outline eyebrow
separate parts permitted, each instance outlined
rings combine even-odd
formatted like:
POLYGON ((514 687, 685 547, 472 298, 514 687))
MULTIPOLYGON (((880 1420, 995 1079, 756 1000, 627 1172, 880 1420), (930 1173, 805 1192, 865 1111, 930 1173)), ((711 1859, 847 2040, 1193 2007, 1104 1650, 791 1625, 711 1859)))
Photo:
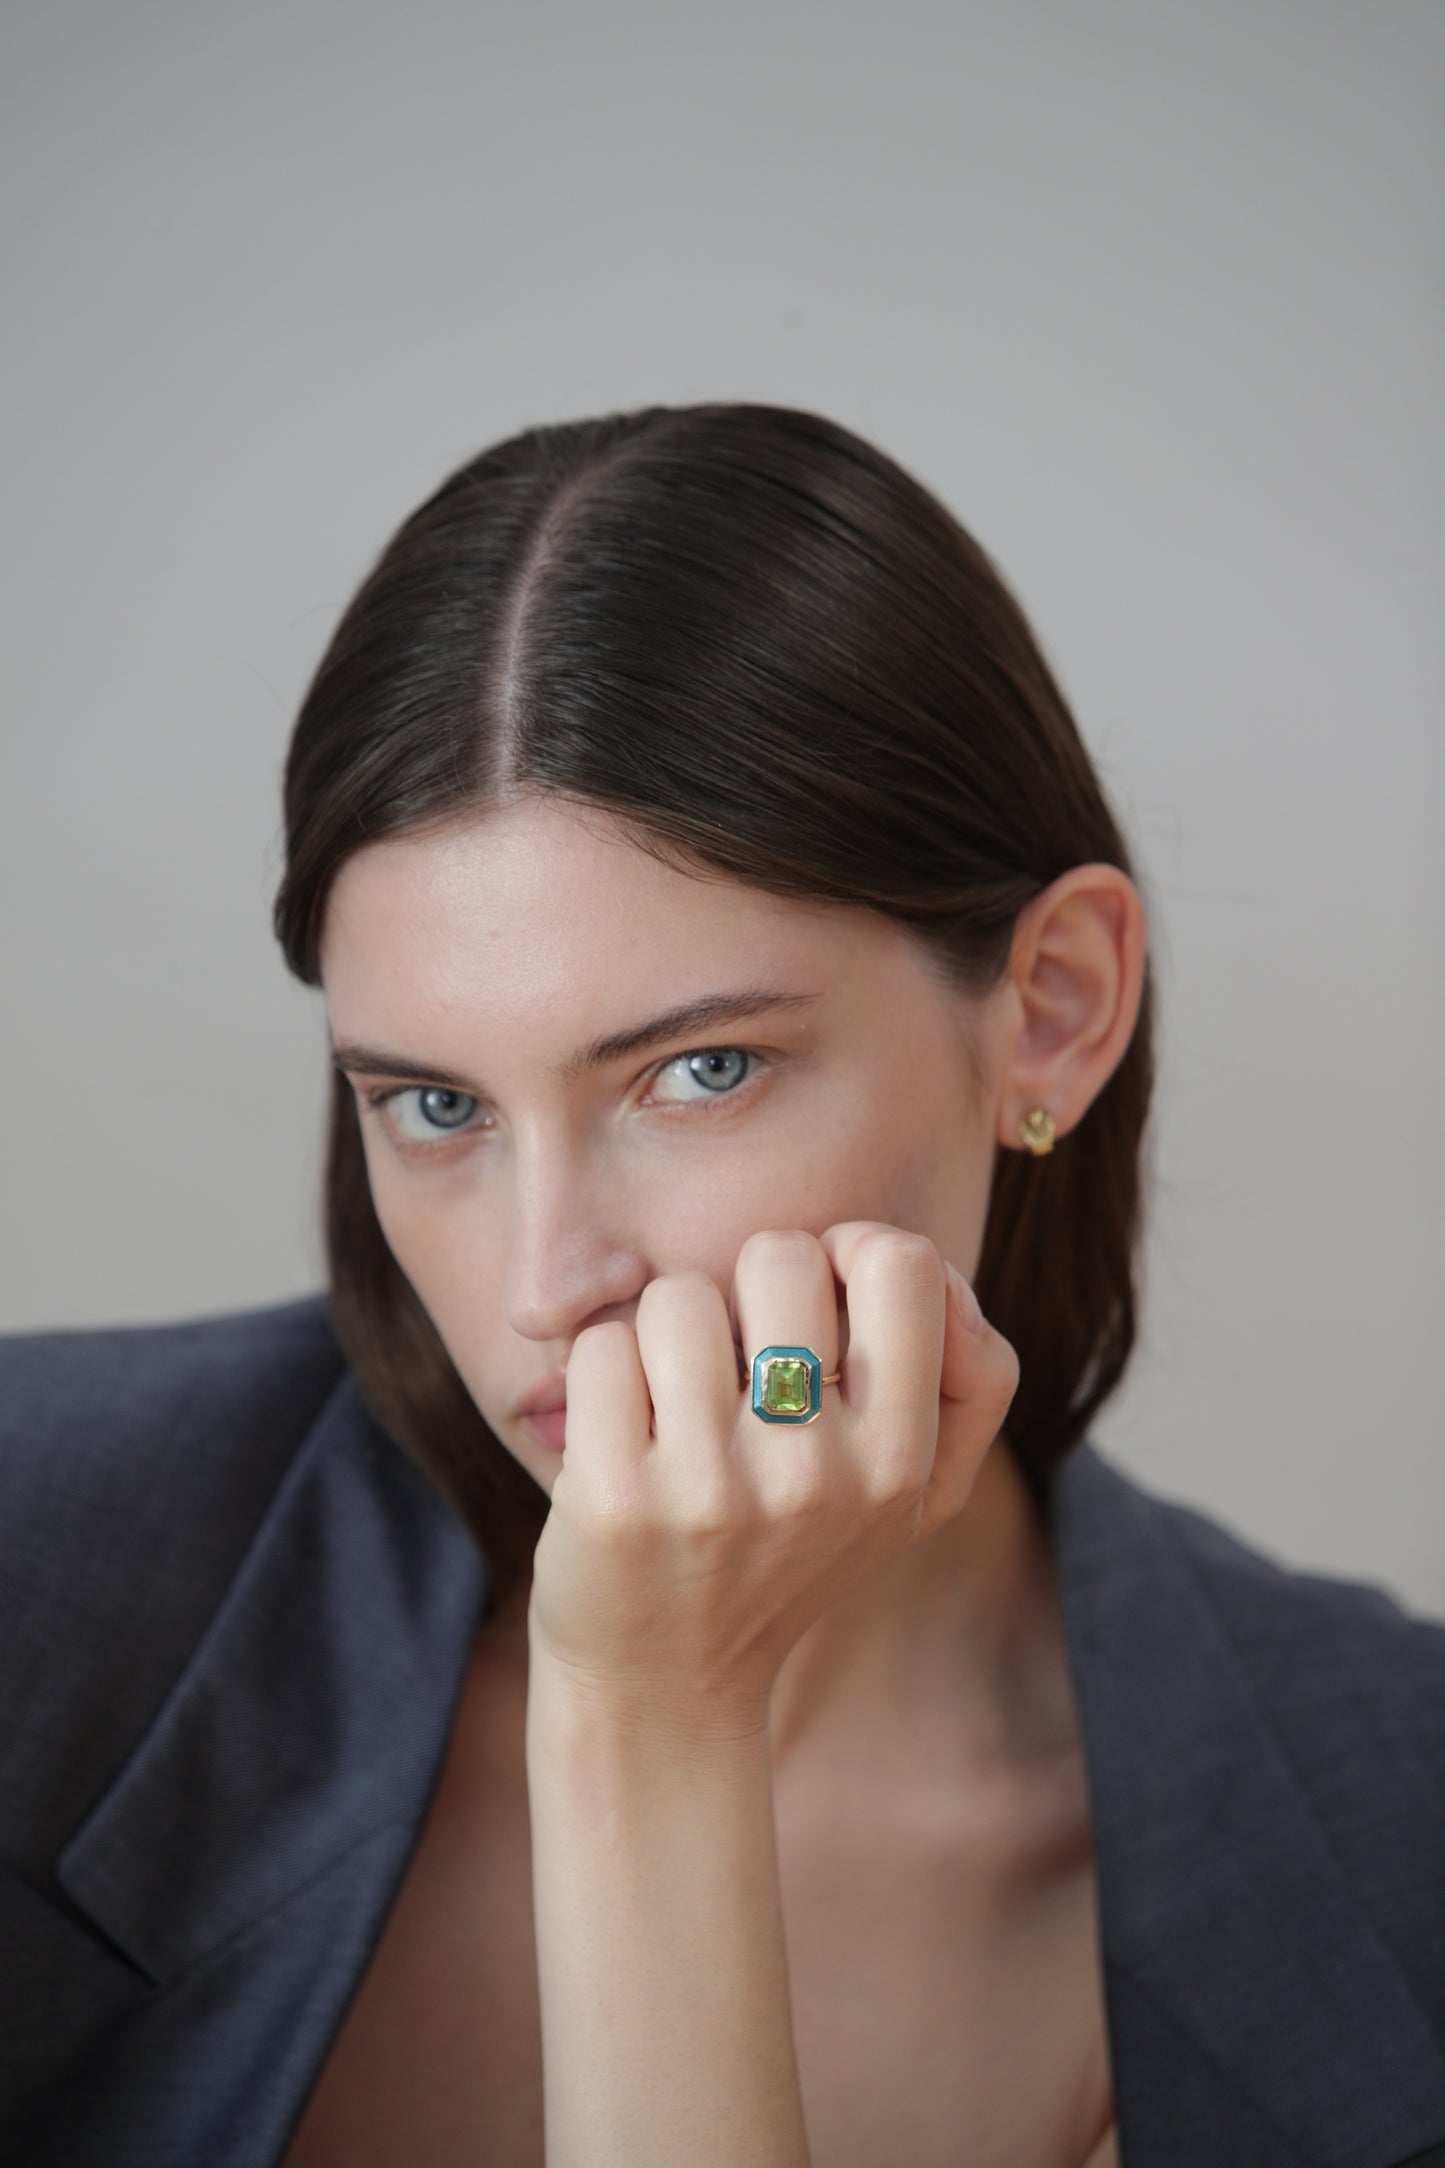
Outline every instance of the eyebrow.
MULTIPOLYGON (((586 1075, 664 1041, 776 1009, 801 1007, 822 998, 820 993, 747 989, 703 995, 675 1006, 635 1026, 596 1039, 553 1068, 552 1074, 561 1085, 572 1085, 586 1075)), ((331 1045, 333 1064, 340 1070, 358 1075, 387 1076, 432 1084, 483 1098, 488 1096, 480 1086, 438 1065, 425 1064, 403 1054, 345 1039, 331 1045)))

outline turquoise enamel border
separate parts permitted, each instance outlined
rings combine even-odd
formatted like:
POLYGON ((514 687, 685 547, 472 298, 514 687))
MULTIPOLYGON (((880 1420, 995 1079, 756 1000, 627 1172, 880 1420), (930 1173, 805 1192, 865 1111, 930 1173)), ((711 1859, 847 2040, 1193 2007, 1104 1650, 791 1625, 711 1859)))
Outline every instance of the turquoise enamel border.
POLYGON ((752 1411, 764 1422, 793 1425, 810 1423, 820 1414, 822 1366, 816 1351, 806 1346, 774 1344, 762 1349, 752 1360, 752 1411), (765 1362, 774 1357, 800 1358, 809 1364, 810 1396, 808 1408, 797 1413, 778 1413, 768 1410, 763 1404, 765 1362))

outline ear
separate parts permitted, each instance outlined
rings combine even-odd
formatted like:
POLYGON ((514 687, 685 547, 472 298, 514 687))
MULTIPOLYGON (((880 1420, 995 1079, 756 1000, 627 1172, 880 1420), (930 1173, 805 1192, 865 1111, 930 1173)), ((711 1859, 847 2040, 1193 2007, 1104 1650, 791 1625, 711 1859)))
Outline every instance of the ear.
POLYGON ((1090 863, 1069 869, 1018 914, 1009 966, 1014 1023, 999 1073, 998 1142, 1009 1149, 1023 1149, 1018 1127, 1021 1116, 1036 1106, 1048 1110, 1061 1136, 1076 1125, 1123 1058, 1132 1037, 1142 996, 1147 930, 1142 898, 1128 875, 1108 863, 1090 863))

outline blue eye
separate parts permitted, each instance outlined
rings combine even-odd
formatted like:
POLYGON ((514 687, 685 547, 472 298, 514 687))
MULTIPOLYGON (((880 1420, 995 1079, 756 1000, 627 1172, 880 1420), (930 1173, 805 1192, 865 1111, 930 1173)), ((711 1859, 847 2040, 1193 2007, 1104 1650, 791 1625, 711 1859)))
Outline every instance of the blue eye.
POLYGON ((480 1103, 470 1095, 451 1088, 431 1086, 389 1087, 367 1095, 369 1105, 375 1108, 389 1108, 388 1119, 406 1146, 425 1151, 460 1130, 465 1119, 465 1107, 475 1107, 480 1103), (397 1104, 411 1098, 431 1103, 427 1112, 439 1111, 442 1117, 437 1123, 423 1117, 420 1136, 401 1127, 394 1109, 397 1104), (441 1102, 462 1102, 463 1113, 453 1119, 453 1106, 437 1106, 441 1102))
MULTIPOLYGON (((736 1097, 742 1085, 747 1082, 758 1062, 758 1057, 742 1048, 724 1047, 686 1053, 672 1058, 664 1064, 657 1074, 659 1084, 672 1070, 701 1087, 701 1098, 736 1097), (745 1065, 739 1074, 739 1064, 745 1065)), ((689 1098, 675 1103, 698 1104, 699 1099, 689 1098)))
MULTIPOLYGON (((383 1115, 401 1154, 412 1157, 429 1157, 450 1138, 488 1133, 491 1123, 468 1126, 468 1111, 484 1104, 474 1096, 450 1087, 414 1085, 385 1087, 365 1093, 368 1106, 383 1115), (417 1129, 402 1126, 397 1111, 409 1100, 417 1101, 417 1129)), ((743 1097, 768 1059, 750 1049, 725 1047, 696 1050, 669 1058, 654 1072, 653 1088, 672 1071, 698 1087, 696 1095, 658 1102, 676 1109, 704 1106, 710 1101, 743 1097)))

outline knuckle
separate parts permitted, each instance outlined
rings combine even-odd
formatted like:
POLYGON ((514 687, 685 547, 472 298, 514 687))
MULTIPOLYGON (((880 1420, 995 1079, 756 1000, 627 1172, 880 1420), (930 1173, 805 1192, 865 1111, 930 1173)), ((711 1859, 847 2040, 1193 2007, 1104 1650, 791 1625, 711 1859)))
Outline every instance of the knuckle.
POLYGON ((911 1455, 901 1452, 881 1454, 870 1468, 867 1480, 867 1492, 870 1503, 875 1507, 890 1508, 909 1505, 918 1498, 927 1482, 911 1455))
POLYGON ((805 1230, 792 1228, 753 1230, 742 1243, 738 1255, 739 1265, 745 1257, 751 1262, 764 1255, 773 1256, 802 1255, 820 1247, 815 1236, 805 1230))
POLYGON ((919 1233, 908 1232, 900 1234, 894 1251, 898 1269, 915 1273, 930 1285, 941 1285, 946 1275, 944 1260, 932 1240, 919 1233))
POLYGON ((575 1336, 571 1352, 575 1355, 576 1349, 585 1343, 595 1346, 604 1346, 609 1339, 621 1342, 631 1338, 632 1329, 624 1320, 612 1319, 587 1325, 575 1336))
POLYGON ((732 1485, 725 1480, 703 1472, 694 1474, 677 1508, 677 1523, 689 1538, 702 1541, 722 1536, 736 1527, 739 1517, 732 1485))
POLYGON ((627 1473, 620 1471, 615 1475, 594 1485, 588 1499, 589 1514, 597 1539, 616 1551, 631 1550, 649 1533, 651 1516, 644 1484, 637 1480, 629 1480, 627 1473))
POLYGON ((691 1267, 672 1274, 661 1275, 649 1281, 643 1290, 638 1303, 638 1317, 649 1323, 656 1317, 677 1318, 694 1314, 704 1289, 716 1293, 715 1285, 706 1273, 691 1267))
POLYGON ((889 1228, 871 1229, 859 1239, 855 1259, 866 1257, 870 1260, 870 1269, 881 1269, 894 1273, 907 1273, 940 1284, 946 1270, 935 1244, 926 1236, 912 1230, 889 1228))
POLYGON ((768 1511, 773 1518, 786 1521, 797 1521, 812 1518, 821 1511, 829 1491, 828 1474, 819 1456, 812 1453, 798 1456, 774 1469, 768 1487, 768 1511))

